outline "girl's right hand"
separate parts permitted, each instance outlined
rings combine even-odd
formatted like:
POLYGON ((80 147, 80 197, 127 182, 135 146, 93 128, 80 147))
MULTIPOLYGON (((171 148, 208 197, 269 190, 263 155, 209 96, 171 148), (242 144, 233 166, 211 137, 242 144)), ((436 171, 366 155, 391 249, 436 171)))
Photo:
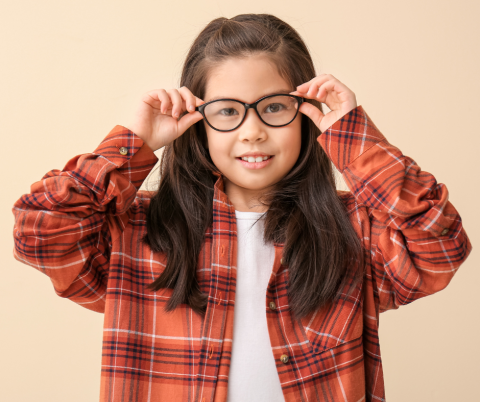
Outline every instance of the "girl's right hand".
POLYGON ((168 144, 181 135, 192 125, 203 118, 200 112, 195 111, 195 107, 206 102, 194 96, 190 90, 185 86, 178 89, 172 89, 168 90, 160 89, 149 91, 143 95, 131 122, 127 127, 129 129, 137 135, 154 151, 159 149, 168 144), (177 118, 185 111, 189 112, 180 119, 177 118))

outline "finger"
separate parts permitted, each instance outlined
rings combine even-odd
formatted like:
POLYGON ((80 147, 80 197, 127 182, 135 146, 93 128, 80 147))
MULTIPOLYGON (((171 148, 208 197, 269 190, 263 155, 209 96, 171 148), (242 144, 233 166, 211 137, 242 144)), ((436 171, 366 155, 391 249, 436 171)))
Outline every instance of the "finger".
POLYGON ((332 77, 328 74, 321 74, 304 83, 298 86, 297 87, 297 91, 301 92, 302 93, 307 93, 312 85, 312 84, 319 83, 320 85, 324 82, 329 79, 329 76, 332 77))
POLYGON ((335 89, 336 82, 331 80, 326 82, 320 86, 316 95, 316 99, 321 102, 325 103, 328 93, 335 89))
POLYGON ((319 77, 315 77, 310 80, 296 87, 297 91, 301 92, 302 93, 306 93, 312 82, 318 78, 319 77))
POLYGON ((160 102, 161 100, 160 110, 162 114, 166 114, 171 107, 171 100, 165 89, 161 89, 157 92, 160 102))
POLYGON ((201 120, 203 117, 201 113, 197 111, 196 111, 192 113, 187 113, 184 115, 182 117, 178 122, 178 131, 183 134, 187 129, 195 123, 201 120))
POLYGON ((178 91, 179 90, 173 89, 169 89, 171 90, 167 90, 168 96, 169 94, 171 101, 172 99, 172 117, 177 118, 178 118, 183 110, 185 110, 184 102, 181 96, 178 91))
POLYGON ((310 98, 311 99, 318 99, 318 96, 320 88, 325 86, 326 84, 330 83, 334 83, 334 82, 333 78, 332 80, 329 75, 325 75, 320 79, 316 80, 310 87, 306 95, 306 97, 310 98))
POLYGON ((309 88, 308 91, 305 96, 312 99, 312 98, 316 98, 317 94, 318 94, 319 88, 319 87, 324 84, 321 82, 315 81, 317 82, 312 83, 309 88))
POLYGON ((330 80, 324 81, 320 86, 318 82, 312 83, 307 93, 299 94, 304 98, 317 100, 323 103, 325 103, 327 97, 330 92, 335 89, 338 84, 337 80, 332 79, 330 80))
POLYGON ((147 97, 143 100, 148 102, 148 99, 150 99, 155 103, 159 102, 159 109, 162 114, 165 114, 168 109, 169 109, 170 105, 170 99, 168 95, 164 89, 156 89, 158 90, 153 90, 146 93, 147 97))
POLYGON ((306 94, 306 97, 313 99, 315 98, 318 92, 319 87, 325 83, 331 80, 337 80, 330 74, 321 74, 320 76, 316 77, 312 80, 304 84, 302 84, 300 91, 305 94, 306 94))
POLYGON ((182 97, 186 104, 186 108, 189 113, 190 111, 190 113, 195 111, 196 101, 195 97, 192 93, 187 87, 183 86, 178 91, 179 93, 182 97))
POLYGON ((320 123, 325 115, 316 107, 309 103, 305 102, 300 106, 299 111, 301 112, 310 118, 318 128, 320 127, 320 123))

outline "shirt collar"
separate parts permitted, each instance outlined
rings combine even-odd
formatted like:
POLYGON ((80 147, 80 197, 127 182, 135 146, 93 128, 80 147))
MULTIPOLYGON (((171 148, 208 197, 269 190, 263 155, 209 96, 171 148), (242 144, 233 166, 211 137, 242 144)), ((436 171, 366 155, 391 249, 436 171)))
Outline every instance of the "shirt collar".
POLYGON ((228 198, 225 192, 225 184, 224 177, 221 173, 215 172, 212 173, 217 177, 217 179, 214 185, 214 199, 218 200, 226 204, 232 208, 233 208, 233 205, 228 198))

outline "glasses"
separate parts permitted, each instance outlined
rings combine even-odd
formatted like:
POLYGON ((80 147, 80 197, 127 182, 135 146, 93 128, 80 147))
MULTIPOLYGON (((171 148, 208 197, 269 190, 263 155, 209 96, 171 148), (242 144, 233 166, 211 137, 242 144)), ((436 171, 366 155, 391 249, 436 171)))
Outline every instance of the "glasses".
POLYGON ((304 102, 303 98, 294 95, 286 94, 274 94, 263 97, 251 104, 246 103, 233 99, 222 99, 214 100, 198 106, 195 110, 199 111, 203 116, 208 125, 214 130, 224 132, 232 131, 239 127, 245 119, 248 109, 253 108, 260 119, 263 123, 271 127, 280 127, 288 125, 296 118, 300 105, 304 102))

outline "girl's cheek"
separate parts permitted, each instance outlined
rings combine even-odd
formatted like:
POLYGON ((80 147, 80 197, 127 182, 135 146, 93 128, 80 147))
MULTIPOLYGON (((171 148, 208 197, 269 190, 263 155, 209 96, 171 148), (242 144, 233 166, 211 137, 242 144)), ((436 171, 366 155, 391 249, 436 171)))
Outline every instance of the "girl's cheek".
POLYGON ((230 153, 228 149, 219 145, 219 143, 211 143, 209 147, 210 157, 211 155, 212 160, 219 169, 221 169, 223 165, 224 165, 229 162, 230 159, 234 159, 230 155, 230 153))

